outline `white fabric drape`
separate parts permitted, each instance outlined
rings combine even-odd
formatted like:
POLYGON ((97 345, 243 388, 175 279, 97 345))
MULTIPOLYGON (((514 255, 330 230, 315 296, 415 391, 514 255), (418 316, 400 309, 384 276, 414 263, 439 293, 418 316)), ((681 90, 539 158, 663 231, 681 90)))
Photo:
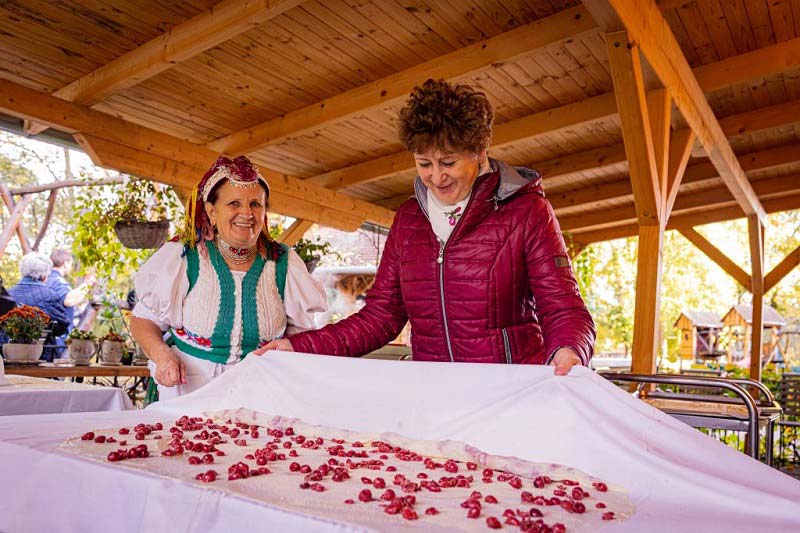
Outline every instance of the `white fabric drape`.
POLYGON ((5 375, 8 385, 0 386, 0 416, 66 413, 78 413, 102 411, 118 411, 134 409, 132 403, 121 388, 98 386, 14 375, 5 375))

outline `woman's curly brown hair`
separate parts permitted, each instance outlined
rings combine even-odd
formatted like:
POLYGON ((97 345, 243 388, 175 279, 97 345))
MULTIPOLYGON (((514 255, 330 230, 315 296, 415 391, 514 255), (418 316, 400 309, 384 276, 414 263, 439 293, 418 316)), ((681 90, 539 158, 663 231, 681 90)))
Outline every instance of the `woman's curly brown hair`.
POLYGON ((488 147, 491 142, 494 111, 485 94, 463 84, 453 85, 443 80, 429 79, 420 86, 415 87, 399 115, 399 131, 400 139, 406 149, 413 153, 423 153, 432 148, 441 150, 468 151, 479 153, 488 147))

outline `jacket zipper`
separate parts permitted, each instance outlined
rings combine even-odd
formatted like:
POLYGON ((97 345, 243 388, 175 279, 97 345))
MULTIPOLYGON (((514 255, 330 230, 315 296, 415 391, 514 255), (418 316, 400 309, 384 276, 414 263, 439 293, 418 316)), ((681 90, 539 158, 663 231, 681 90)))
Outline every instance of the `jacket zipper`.
POLYGON ((449 356, 451 362, 454 362, 454 358, 450 339, 448 322, 446 312, 444 286, 444 251, 446 244, 445 242, 440 240, 440 246, 437 260, 439 275, 439 288, 445 333, 445 335, 449 356))
POLYGON ((512 356, 509 337, 508 336, 507 328, 503 328, 502 331, 504 347, 505 348, 506 362, 508 364, 512 364, 512 356))

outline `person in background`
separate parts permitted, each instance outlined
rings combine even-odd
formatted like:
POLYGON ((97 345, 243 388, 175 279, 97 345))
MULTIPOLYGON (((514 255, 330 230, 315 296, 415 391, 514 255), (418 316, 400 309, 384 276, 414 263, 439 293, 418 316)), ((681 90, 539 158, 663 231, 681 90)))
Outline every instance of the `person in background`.
POLYGON ((95 276, 89 274, 80 285, 73 290, 67 278, 73 272, 74 260, 72 254, 62 249, 54 249, 50 256, 53 267, 45 283, 49 288, 59 295, 65 308, 68 322, 67 332, 63 335, 56 337, 57 352, 59 357, 63 355, 66 350, 66 336, 74 327, 75 308, 86 302, 89 292, 96 282, 95 276))
POLYGON ((55 338, 66 333, 69 323, 67 310, 63 302, 63 298, 45 284, 53 265, 47 257, 37 252, 32 252, 25 255, 20 262, 20 273, 22 277, 18 284, 9 289, 9 293, 17 305, 26 305, 37 307, 46 313, 51 318, 51 329, 46 340, 42 358, 51 362, 57 354, 55 347, 55 338))
POLYGON ((414 182, 415 196, 399 207, 390 230, 372 289, 368 293, 365 307, 344 320, 315 331, 304 332, 271 342, 257 353, 272 349, 344 356, 362 356, 393 340, 410 320, 413 359, 420 361, 553 365, 555 375, 566 375, 574 365, 589 365, 595 338, 594 323, 580 295, 557 219, 543 192, 540 173, 487 157, 495 114, 486 96, 467 85, 456 85, 431 79, 414 89, 399 116, 400 140, 415 159, 418 176, 414 182))

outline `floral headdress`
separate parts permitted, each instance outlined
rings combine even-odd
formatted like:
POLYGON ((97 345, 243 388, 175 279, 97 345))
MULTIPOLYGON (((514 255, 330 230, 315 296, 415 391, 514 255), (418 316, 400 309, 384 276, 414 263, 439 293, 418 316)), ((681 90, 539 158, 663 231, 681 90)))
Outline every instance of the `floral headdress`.
POLYGON ((193 189, 186 206, 186 224, 183 239, 188 246, 193 247, 198 240, 210 237, 204 234, 209 221, 205 212, 205 205, 211 192, 221 181, 226 180, 233 186, 246 188, 258 186, 259 182, 266 188, 268 197, 270 190, 269 185, 256 166, 245 156, 239 156, 232 160, 221 155, 193 189))

